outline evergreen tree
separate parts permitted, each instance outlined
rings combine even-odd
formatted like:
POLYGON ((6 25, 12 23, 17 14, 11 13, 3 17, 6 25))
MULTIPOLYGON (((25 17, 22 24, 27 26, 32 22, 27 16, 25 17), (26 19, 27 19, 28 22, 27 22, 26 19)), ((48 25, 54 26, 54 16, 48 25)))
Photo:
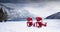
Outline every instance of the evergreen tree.
POLYGON ((4 9, 0 8, 0 22, 5 21, 8 19, 8 15, 6 11, 4 11, 2 10, 4 9))
POLYGON ((4 11, 3 17, 4 21, 7 21, 8 17, 8 15, 6 11, 4 11))

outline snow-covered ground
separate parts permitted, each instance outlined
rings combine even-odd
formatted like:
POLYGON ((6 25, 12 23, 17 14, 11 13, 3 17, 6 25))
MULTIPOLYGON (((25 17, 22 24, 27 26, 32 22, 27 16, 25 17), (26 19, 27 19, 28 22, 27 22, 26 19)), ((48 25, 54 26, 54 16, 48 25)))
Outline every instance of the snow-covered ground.
POLYGON ((0 23, 0 32, 60 32, 60 20, 43 20, 43 22, 47 22, 47 27, 38 28, 36 27, 31 26, 33 27, 27 27, 26 25, 26 21, 14 21, 16 22, 13 21, 9 22, 11 21, 5 22, 0 23))

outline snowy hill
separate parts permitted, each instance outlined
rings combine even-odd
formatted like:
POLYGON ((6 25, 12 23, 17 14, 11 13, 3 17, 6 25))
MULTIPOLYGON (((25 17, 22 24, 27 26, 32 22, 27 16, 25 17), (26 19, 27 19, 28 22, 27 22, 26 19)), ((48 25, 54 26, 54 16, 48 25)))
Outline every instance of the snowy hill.
POLYGON ((60 19, 60 12, 58 12, 56 13, 51 15, 45 18, 48 19, 60 19))

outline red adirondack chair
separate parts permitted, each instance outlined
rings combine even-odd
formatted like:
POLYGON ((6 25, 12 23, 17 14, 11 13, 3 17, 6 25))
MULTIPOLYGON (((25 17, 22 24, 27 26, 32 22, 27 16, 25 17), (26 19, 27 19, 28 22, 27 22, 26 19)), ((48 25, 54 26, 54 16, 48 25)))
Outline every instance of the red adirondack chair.
POLYGON ((42 22, 42 18, 40 17, 36 17, 37 22, 33 25, 37 24, 36 25, 36 27, 39 27, 46 26, 47 23, 43 24, 42 22))
POLYGON ((32 18, 28 17, 27 20, 27 26, 30 27, 33 25, 32 20, 32 18))

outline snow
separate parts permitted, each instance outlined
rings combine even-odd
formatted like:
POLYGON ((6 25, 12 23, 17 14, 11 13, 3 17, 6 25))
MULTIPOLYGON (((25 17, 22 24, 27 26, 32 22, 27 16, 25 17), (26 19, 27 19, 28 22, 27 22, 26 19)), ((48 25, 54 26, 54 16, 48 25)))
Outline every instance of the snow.
MULTIPOLYGON (((47 22, 47 27, 38 28, 36 27, 31 26, 33 27, 27 27, 26 22, 27 21, 15 21, 15 22, 13 21, 9 22, 11 21, 6 22, 2 22, 2 24, 0 21, 0 32, 60 32, 60 25, 59 27, 60 23, 59 21, 60 21, 60 20, 49 20, 44 19, 43 22, 47 22)), ((34 21, 35 23, 35 20, 34 21)))

